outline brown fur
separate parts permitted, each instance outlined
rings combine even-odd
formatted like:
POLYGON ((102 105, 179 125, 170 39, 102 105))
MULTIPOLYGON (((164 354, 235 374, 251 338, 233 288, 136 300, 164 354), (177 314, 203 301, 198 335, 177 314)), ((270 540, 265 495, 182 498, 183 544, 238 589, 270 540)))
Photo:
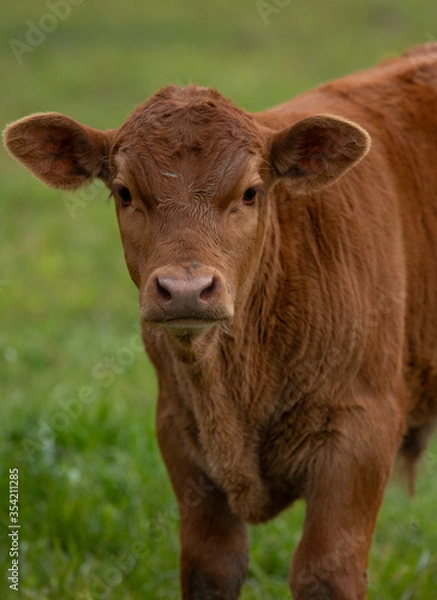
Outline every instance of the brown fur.
POLYGON ((113 191, 128 268, 140 292, 143 339, 160 381, 157 426, 160 448, 179 502, 181 517, 181 581, 184 600, 238 599, 247 568, 247 539, 244 522, 265 522, 300 497, 308 503, 305 527, 291 566, 289 584, 295 599, 364 600, 368 554, 380 504, 399 449, 406 458, 410 477, 432 431, 437 413, 437 44, 428 44, 369 70, 332 82, 261 114, 246 114, 212 89, 166 87, 137 109, 117 131, 99 132, 56 114, 30 116, 7 127, 4 140, 10 152, 50 186, 70 189, 100 176, 113 191))

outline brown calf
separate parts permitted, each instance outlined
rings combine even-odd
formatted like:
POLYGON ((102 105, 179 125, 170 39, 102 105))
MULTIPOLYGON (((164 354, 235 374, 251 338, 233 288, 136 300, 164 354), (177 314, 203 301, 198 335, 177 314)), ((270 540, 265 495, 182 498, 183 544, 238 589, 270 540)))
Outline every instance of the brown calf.
POLYGON ((437 46, 429 43, 367 71, 328 84, 263 113, 247 114, 210 88, 167 86, 138 108, 119 129, 103 132, 84 126, 61 114, 34 114, 7 127, 4 140, 10 152, 50 187, 76 188, 99 176, 113 193, 128 269, 139 290, 143 341, 159 377, 158 428, 159 443, 181 510, 181 581, 184 600, 237 599, 246 574, 248 545, 245 522, 260 523, 273 517, 298 498, 305 498, 307 509, 302 538, 294 554, 289 580, 294 599, 364 600, 368 555, 379 508, 398 450, 405 455, 411 477, 437 416, 437 46), (194 483, 202 494, 193 494, 194 483))

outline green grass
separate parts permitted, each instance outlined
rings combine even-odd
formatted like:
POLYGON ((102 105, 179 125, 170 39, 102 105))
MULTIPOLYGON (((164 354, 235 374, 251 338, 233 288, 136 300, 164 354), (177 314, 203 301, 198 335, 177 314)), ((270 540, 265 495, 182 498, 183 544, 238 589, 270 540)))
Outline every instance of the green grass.
MULTIPOLYGON (((156 383, 152 369, 139 346, 136 291, 126 272, 113 210, 101 185, 89 193, 74 196, 45 189, 2 151, 0 155, 1 190, 0 199, 0 424, 0 598, 44 599, 178 599, 178 552, 176 506, 157 447, 154 426, 156 383), (20 469, 20 595, 7 589, 8 469, 20 469)), ((116 126, 134 107, 163 84, 196 82, 215 86, 247 109, 259 110, 328 79, 371 65, 376 61, 437 36, 437 7, 427 0, 351 3, 347 0, 291 2, 264 24, 254 0, 212 2, 167 0, 143 2, 136 0, 93 2, 89 0, 71 8, 71 13, 34 51, 23 54, 19 65, 9 46, 11 38, 25 42, 30 20, 35 24, 50 11, 45 2, 24 0, 4 6, 0 23, 0 123, 6 123, 32 112, 57 110, 101 129, 116 126)), ((437 445, 435 440, 422 467, 416 498, 409 500, 400 486, 390 485, 380 516, 371 555, 369 598, 373 600, 433 600, 437 597, 436 518, 437 478, 437 445)), ((243 600, 276 600, 289 597, 286 584, 290 556, 299 538, 305 507, 300 503, 271 523, 252 529, 251 566, 243 600)))

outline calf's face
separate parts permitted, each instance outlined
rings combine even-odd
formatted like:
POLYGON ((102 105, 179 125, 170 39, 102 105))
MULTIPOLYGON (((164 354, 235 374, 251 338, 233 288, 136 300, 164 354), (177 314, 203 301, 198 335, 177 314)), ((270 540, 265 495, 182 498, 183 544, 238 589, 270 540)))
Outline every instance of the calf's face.
POLYGON ((281 178, 293 197, 319 190, 333 182, 365 155, 370 145, 369 135, 356 124, 337 117, 318 115, 307 118, 281 131, 273 131, 259 125, 254 118, 234 106, 213 90, 192 86, 181 88, 171 86, 160 91, 131 115, 119 129, 103 132, 88 127, 58 113, 36 114, 13 123, 5 130, 5 143, 10 152, 44 182, 55 188, 75 189, 98 177, 106 183, 114 199, 128 269, 140 292, 141 316, 144 322, 164 328, 172 335, 190 339, 221 323, 229 323, 248 298, 264 249, 271 219, 276 218, 274 186, 281 178))
POLYGON ((119 224, 129 271, 140 291, 142 321, 164 325, 174 335, 196 335, 217 324, 231 320, 250 279, 262 246, 267 207, 261 170, 264 142, 247 116, 209 94, 199 98, 199 93, 179 97, 173 92, 151 102, 132 116, 114 136, 111 153, 112 158, 110 187, 115 200, 119 224))

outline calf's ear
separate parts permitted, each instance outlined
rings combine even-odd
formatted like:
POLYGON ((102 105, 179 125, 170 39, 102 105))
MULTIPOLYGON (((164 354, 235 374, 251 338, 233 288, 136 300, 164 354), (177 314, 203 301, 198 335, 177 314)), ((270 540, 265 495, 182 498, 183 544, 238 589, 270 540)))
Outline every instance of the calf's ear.
POLYGON ((274 135, 271 141, 270 162, 274 172, 273 177, 285 177, 293 192, 297 194, 305 194, 321 190, 335 181, 364 157, 370 149, 371 141, 369 134, 357 124, 338 117, 327 115, 317 115, 300 120, 297 124, 274 135))
POLYGON ((41 113, 28 116, 9 125, 4 132, 3 136, 5 145, 12 156, 22 163, 37 177, 49 186, 60 189, 75 189, 89 182, 96 177, 106 180, 108 176, 108 158, 111 132, 104 132, 85 126, 66 116, 56 113, 41 113))

